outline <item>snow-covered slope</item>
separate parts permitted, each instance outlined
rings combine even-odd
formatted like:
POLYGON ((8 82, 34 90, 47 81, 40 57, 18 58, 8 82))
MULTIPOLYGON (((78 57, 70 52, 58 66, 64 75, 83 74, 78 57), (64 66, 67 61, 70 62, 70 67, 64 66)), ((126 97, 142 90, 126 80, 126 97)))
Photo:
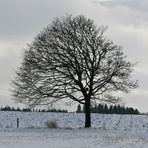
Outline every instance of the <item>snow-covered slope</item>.
MULTIPOLYGON (((19 127, 22 128, 42 128, 46 127, 46 122, 51 121, 56 121, 58 125, 59 128, 79 128, 84 127, 84 123, 85 117, 83 113, 56 113, 30 112, 7 112, 1 111, 0 114, 0 128, 16 128, 17 124, 17 118, 19 118, 19 127)), ((122 130, 141 131, 148 131, 148 116, 146 115, 114 115, 96 114, 92 114, 92 127, 100 129, 118 130, 122 130)))

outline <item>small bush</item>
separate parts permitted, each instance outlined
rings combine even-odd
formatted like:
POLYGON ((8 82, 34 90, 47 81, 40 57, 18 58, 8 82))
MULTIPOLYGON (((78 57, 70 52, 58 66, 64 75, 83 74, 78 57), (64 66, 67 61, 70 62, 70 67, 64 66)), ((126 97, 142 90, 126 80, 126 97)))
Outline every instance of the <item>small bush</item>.
POLYGON ((31 128, 29 129, 35 128, 35 126, 31 125, 27 128, 31 128))
POLYGON ((58 128, 58 125, 56 121, 47 121, 45 124, 47 128, 58 128))

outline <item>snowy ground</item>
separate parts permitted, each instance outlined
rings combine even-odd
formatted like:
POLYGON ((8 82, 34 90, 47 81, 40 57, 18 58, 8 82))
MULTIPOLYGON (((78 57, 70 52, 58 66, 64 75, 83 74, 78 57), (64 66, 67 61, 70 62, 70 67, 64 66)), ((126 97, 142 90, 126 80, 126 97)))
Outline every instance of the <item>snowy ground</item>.
POLYGON ((94 129, 1 129, 0 132, 0 148, 148 148, 148 134, 145 132, 122 131, 118 131, 94 129))
MULTIPOLYGON (((17 118, 19 118, 19 127, 22 128, 46 128, 46 124, 45 123, 49 121, 56 121, 58 125, 59 128, 83 128, 84 126, 84 114, 80 113, 52 113, 32 112, 6 112, 0 111, 0 128, 16 128, 17 118)), ((110 130, 137 131, 148 131, 148 115, 118 115, 112 114, 114 115, 108 114, 109 115, 103 114, 92 114, 92 127, 94 128, 110 130)))
POLYGON ((84 114, 68 113, 32 113, 28 112, 24 113, 20 112, 0 112, 0 148, 60 148, 148 148, 148 116, 144 115, 110 115, 92 114, 92 129, 86 129, 82 128, 84 125, 84 114), (59 128, 57 129, 48 129, 45 124, 48 121, 57 121, 59 128), (16 119, 19 118, 20 124, 20 128, 16 129, 16 119))

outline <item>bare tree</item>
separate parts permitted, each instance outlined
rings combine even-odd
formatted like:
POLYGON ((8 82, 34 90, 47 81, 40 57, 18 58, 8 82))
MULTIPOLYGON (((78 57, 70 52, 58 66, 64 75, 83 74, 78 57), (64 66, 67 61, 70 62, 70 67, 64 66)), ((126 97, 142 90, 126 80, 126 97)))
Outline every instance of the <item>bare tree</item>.
POLYGON ((132 73, 134 64, 128 62, 124 55, 121 47, 116 45, 111 41, 105 38, 103 34, 107 27, 100 26, 96 26, 93 20, 85 18, 85 17, 81 15, 76 17, 70 16, 63 17, 61 18, 57 18, 34 39, 33 43, 29 45, 27 49, 24 50, 24 58, 22 64, 16 73, 16 77, 12 83, 12 94, 17 102, 25 103, 31 106, 42 105, 47 105, 52 104, 62 99, 70 99, 76 101, 81 104, 85 105, 85 127, 91 127, 91 123, 90 106, 92 101, 95 100, 104 101, 114 103, 119 102, 119 98, 111 95, 111 91, 119 91, 128 92, 129 90, 137 87, 137 82, 131 81, 131 73, 132 73))

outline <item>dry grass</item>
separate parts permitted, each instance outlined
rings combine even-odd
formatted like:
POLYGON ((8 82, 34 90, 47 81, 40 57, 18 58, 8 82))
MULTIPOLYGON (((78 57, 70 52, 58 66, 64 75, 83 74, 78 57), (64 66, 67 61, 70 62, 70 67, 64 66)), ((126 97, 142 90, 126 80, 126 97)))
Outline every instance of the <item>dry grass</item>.
POLYGON ((56 121, 47 121, 45 124, 47 128, 58 128, 58 125, 56 121))

